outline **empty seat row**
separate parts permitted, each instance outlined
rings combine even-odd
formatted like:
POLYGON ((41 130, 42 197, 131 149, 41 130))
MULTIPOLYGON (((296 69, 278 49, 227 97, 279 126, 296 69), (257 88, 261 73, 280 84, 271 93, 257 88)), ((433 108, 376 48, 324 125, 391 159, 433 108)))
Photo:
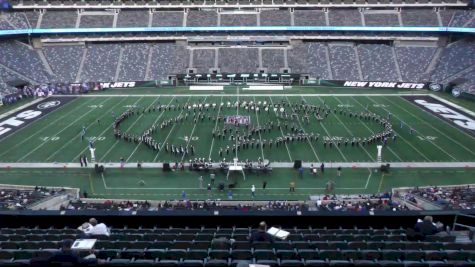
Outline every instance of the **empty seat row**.
MULTIPOLYGON (((198 234, 194 235, 190 234, 112 234, 109 236, 97 236, 98 239, 103 240, 144 241, 211 241, 214 239, 222 237, 239 241, 243 241, 248 240, 250 234, 198 234)), ((287 240, 294 241, 376 241, 403 241, 407 240, 406 236, 402 234, 398 235, 337 235, 326 235, 314 234, 310 235, 292 234, 287 237, 287 240)), ((40 241, 49 240, 51 241, 76 238, 80 233, 74 234, 28 234, 24 235, 18 234, 4 234, 0 235, 0 241, 40 241)), ((444 241, 449 242, 455 239, 449 235, 448 237, 436 237, 433 241, 444 241)))
MULTIPOLYGON (((473 267, 475 263, 468 261, 391 261, 345 260, 333 260, 329 261, 321 260, 263 260, 249 261, 252 263, 267 265, 274 267, 320 266, 363 266, 386 267, 466 267, 470 266, 473 267)), ((185 260, 181 261, 173 260, 163 260, 131 259, 113 259, 108 261, 103 262, 100 266, 156 266, 179 267, 225 267, 230 266, 235 267, 241 261, 221 260, 185 260)), ((22 260, 8 261, 0 261, 0 266, 24 266, 28 264, 28 261, 22 260)))
MULTIPOLYGON (((193 250, 173 249, 169 250, 161 249, 151 249, 147 250, 139 249, 128 249, 124 250, 112 249, 102 249, 96 251, 97 258, 106 260, 115 259, 140 259, 163 260, 204 260, 208 259, 229 260, 319 260, 327 261, 332 260, 365 260, 418 261, 422 260, 429 261, 442 261, 446 260, 459 261, 475 261, 475 251, 427 251, 367 250, 272 250, 261 249, 255 250, 245 250, 241 249, 233 250, 193 250)), ((37 257, 47 257, 60 250, 54 249, 34 250, 27 249, 23 250, 0 250, 0 260, 4 261, 8 261, 29 259, 37 257)))
MULTIPOLYGON (((151 233, 160 234, 230 234, 249 234, 254 230, 251 228, 113 228, 111 233, 122 234, 126 233, 131 234, 147 234, 151 233)), ((329 235, 338 234, 360 234, 367 235, 365 234, 376 235, 394 235, 403 234, 407 231, 404 229, 332 229, 318 228, 314 229, 310 228, 293 228, 289 229, 284 229, 292 234, 331 234, 329 235)), ((65 229, 19 228, 4 228, 0 230, 0 234, 24 234, 22 235, 31 234, 77 234, 81 232, 76 229, 65 228, 65 229)))
MULTIPOLYGON (((347 249, 360 250, 371 249, 375 250, 379 249, 400 250, 475 250, 475 243, 435 242, 368 242, 358 241, 354 242, 334 241, 327 242, 323 241, 307 242, 309 241, 277 241, 273 243, 261 242, 250 243, 247 241, 225 242, 193 241, 118 241, 100 240, 96 242, 95 247, 99 249, 122 249, 126 248, 149 249, 218 249, 279 249, 311 249, 328 250, 347 249)), ((58 241, 0 241, 0 249, 49 249, 60 248, 62 242, 58 241)))

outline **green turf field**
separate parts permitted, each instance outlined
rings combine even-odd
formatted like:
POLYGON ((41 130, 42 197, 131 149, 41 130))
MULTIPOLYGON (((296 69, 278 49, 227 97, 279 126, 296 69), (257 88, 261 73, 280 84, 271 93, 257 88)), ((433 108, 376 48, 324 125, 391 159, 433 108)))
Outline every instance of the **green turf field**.
MULTIPOLYGON (((335 193, 342 194, 367 194, 390 191, 392 187, 434 185, 443 185, 464 184, 472 181, 475 176, 475 168, 447 169, 410 169, 402 168, 394 169, 388 174, 382 174, 377 169, 359 168, 343 169, 341 177, 336 177, 336 169, 327 169, 323 175, 313 176, 307 171, 301 179, 296 171, 291 169, 275 169, 271 175, 248 175, 245 181, 238 175, 230 177, 227 181, 224 173, 218 172, 215 184, 237 182, 237 188, 233 190, 233 200, 252 200, 250 189, 253 183, 257 188, 255 200, 308 200, 310 195, 317 195, 324 194, 325 183, 329 180, 334 181, 336 188, 335 193), (296 185, 296 193, 289 192, 289 184, 292 180, 296 185), (262 184, 265 180, 267 184, 266 190, 262 190, 262 184)), ((198 176, 203 175, 205 183, 211 182, 209 174, 186 171, 179 171, 167 173, 156 169, 107 169, 104 177, 97 175, 89 169, 2 169, 0 173, 2 183, 30 185, 53 186, 64 186, 78 188, 88 193, 88 197, 99 198, 167 200, 180 199, 183 189, 187 194, 187 198, 203 200, 211 198, 227 200, 227 191, 221 192, 215 189, 209 195, 206 189, 199 190, 198 176), (139 185, 140 180, 144 181, 146 185, 139 185)))
MULTIPOLYGON (((475 138, 395 94, 389 95, 387 90, 370 91, 381 95, 357 94, 324 94, 333 92, 329 89, 298 90, 281 92, 252 92, 228 88, 223 92, 192 92, 182 88, 174 91, 169 89, 159 90, 139 89, 135 91, 109 90, 97 95, 78 97, 55 112, 0 141, 0 162, 5 163, 53 163, 78 163, 80 154, 89 156, 87 139, 95 140, 97 162, 117 162, 123 157, 128 163, 145 162, 164 162, 187 161, 193 158, 211 158, 215 161, 220 160, 219 149, 236 144, 233 140, 212 138, 213 129, 223 129, 224 123, 212 118, 236 115, 250 116, 251 126, 259 127, 273 123, 288 124, 289 130, 275 128, 268 132, 253 136, 255 141, 270 140, 289 133, 291 125, 301 129, 303 133, 321 135, 317 141, 304 140, 273 147, 241 149, 237 153, 238 159, 255 161, 260 157, 275 163, 289 163, 299 159, 305 162, 319 164, 324 161, 328 165, 341 163, 376 162, 376 144, 357 147, 347 146, 322 146, 326 136, 343 139, 357 137, 363 138, 382 131, 380 123, 340 114, 340 110, 351 112, 370 112, 386 117, 391 113, 391 123, 398 138, 383 148, 382 162, 475 162, 475 138), (112 126, 115 117, 129 108, 141 110, 162 105, 191 105, 200 103, 217 104, 216 109, 203 110, 204 120, 195 121, 190 117, 181 123, 175 123, 153 134, 153 138, 162 144, 162 150, 156 152, 141 143, 128 142, 114 137, 112 126), (257 102, 275 104, 284 102, 298 104, 304 101, 310 105, 320 106, 324 104, 337 112, 331 112, 326 119, 319 122, 312 113, 308 124, 300 115, 292 119, 284 119, 272 110, 268 112, 226 106, 236 101, 257 102), (166 143, 187 147, 194 146, 195 154, 186 156, 181 155, 175 156, 164 149, 166 143), (87 128, 85 141, 80 139, 82 126, 87 128), (410 133, 409 128, 414 128, 414 133, 410 133)), ((187 171, 165 174, 156 169, 132 170, 109 169, 104 179, 97 177, 88 170, 72 169, 15 169, 1 170, 0 183, 58 185, 78 187, 99 197, 168 199, 178 197, 182 189, 186 188, 190 197, 202 199, 208 194, 199 190, 197 179, 199 174, 187 171), (137 182, 143 178, 147 185, 141 187, 137 182)), ((369 193, 387 190, 392 187, 431 184, 452 184, 473 183, 474 172, 471 168, 433 170, 425 169, 396 169, 387 178, 366 168, 344 170, 345 175, 337 181, 338 193, 369 193)), ((240 182, 234 198, 250 199, 249 188, 252 183, 259 188, 264 178, 269 182, 266 194, 257 195, 259 199, 307 199, 310 194, 322 193, 324 185, 329 179, 335 179, 334 170, 328 170, 324 177, 316 178, 307 174, 301 181, 297 180, 297 191, 294 195, 287 193, 290 179, 298 179, 292 169, 275 169, 269 177, 252 175, 244 182, 240 182)), ((120 127, 123 132, 140 135, 154 124, 159 125, 164 121, 185 115, 186 111, 182 109, 163 110, 140 113, 124 120, 120 127)), ((463 107, 475 111, 474 103, 463 103, 463 107)), ((231 152, 222 156, 230 159, 236 155, 231 152)), ((288 107, 287 113, 298 113, 294 108, 288 107)), ((218 175, 218 179, 225 179, 225 175, 218 175)), ((211 196, 226 198, 224 194, 211 196)), ((7 109, 0 109, 3 114, 7 109)))

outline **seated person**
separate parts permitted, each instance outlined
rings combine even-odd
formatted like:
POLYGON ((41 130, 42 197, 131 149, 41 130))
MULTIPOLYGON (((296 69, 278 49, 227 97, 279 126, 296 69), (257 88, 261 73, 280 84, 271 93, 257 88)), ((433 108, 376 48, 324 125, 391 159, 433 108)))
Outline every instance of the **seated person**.
POLYGON ((436 223, 433 223, 433 219, 432 216, 425 216, 423 221, 419 220, 418 221, 415 226, 414 229, 418 234, 420 234, 424 237, 430 235, 434 235, 440 232, 443 226, 439 221, 436 225, 436 223))
POLYGON ((257 231, 253 232, 251 235, 250 239, 250 243, 259 242, 269 242, 273 243, 274 241, 273 237, 269 234, 267 232, 267 226, 265 222, 264 221, 260 223, 258 228, 257 231))
POLYGON ((62 240, 62 246, 60 251, 54 254, 47 258, 34 258, 30 261, 30 265, 35 266, 79 266, 95 265, 99 262, 95 257, 91 257, 91 255, 89 255, 84 258, 82 258, 74 251, 71 248, 74 242, 74 241, 70 239, 62 240))
POLYGON ((110 232, 106 225, 103 223, 98 223, 96 219, 95 218, 91 218, 88 223, 85 223, 78 228, 80 230, 87 236, 97 236, 101 235, 110 236, 110 232))

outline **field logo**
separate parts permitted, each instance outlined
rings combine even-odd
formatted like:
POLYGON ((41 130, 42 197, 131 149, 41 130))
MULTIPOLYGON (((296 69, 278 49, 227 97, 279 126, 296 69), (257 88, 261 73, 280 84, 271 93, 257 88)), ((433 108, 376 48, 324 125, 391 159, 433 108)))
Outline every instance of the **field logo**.
POLYGON ((38 105, 37 104, 37 108, 41 110, 50 108, 55 107, 60 105, 61 103, 61 102, 57 100, 55 101, 50 101, 42 103, 38 105))
POLYGON ((107 82, 101 82, 100 84, 103 89, 112 88, 133 88, 136 86, 136 82, 111 82, 113 83, 107 82))
POLYGON ((28 125, 34 121, 44 116, 68 102, 75 98, 73 97, 65 97, 60 99, 58 98, 51 98, 43 100, 35 106, 27 107, 7 117, 0 120, 0 139, 1 139, 7 136, 28 125))
POLYGON ((452 109, 445 106, 440 103, 429 102, 424 99, 415 99, 414 102, 424 107, 434 113, 444 118, 449 120, 458 126, 468 130, 475 131, 475 120, 471 118, 452 109))
POLYGON ((454 88, 452 91, 452 95, 455 97, 459 97, 461 94, 462 93, 460 89, 454 88))
POLYGON ((441 90, 442 88, 441 84, 431 83, 433 84, 429 84, 429 89, 436 92, 441 90))

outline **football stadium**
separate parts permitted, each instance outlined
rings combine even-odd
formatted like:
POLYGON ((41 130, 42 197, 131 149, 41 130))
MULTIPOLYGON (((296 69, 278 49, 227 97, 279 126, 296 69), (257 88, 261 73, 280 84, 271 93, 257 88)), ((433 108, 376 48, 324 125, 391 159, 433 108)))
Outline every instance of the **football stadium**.
POLYGON ((0 0, 0 266, 299 266, 475 266, 475 8, 475 2, 467 0, 145 0, 0 0))

